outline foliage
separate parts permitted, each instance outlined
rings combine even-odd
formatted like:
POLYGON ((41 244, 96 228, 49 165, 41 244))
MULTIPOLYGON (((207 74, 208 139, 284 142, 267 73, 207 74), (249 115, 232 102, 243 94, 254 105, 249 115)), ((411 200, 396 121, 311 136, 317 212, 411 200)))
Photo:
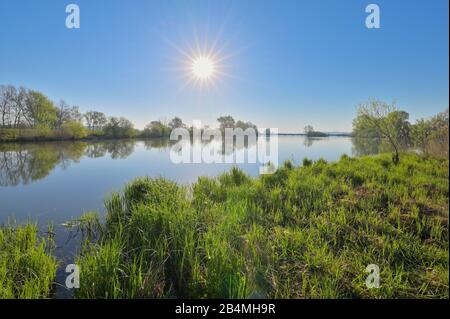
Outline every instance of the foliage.
POLYGON ((79 110, 78 106, 74 106, 70 107, 63 99, 59 103, 57 110, 57 115, 56 128, 61 129, 63 125, 69 122, 77 122, 81 123, 82 119, 82 116, 79 110))
POLYGON ((73 121, 68 121, 62 125, 62 129, 65 136, 68 136, 74 139, 80 139, 84 138, 88 136, 88 132, 86 128, 79 122, 73 121))
POLYGON ((29 121, 30 125, 34 126, 38 126, 42 128, 50 128, 55 126, 57 119, 57 110, 52 101, 49 100, 46 96, 39 92, 35 91, 29 91, 27 98, 26 109, 26 113, 25 118, 29 121))
POLYGON ((135 136, 134 125, 127 119, 123 117, 118 118, 116 117, 110 117, 107 122, 103 128, 103 132, 105 136, 115 138, 130 138, 135 136))
POLYGON ((235 125, 235 128, 239 128, 243 130, 244 131, 249 128, 251 128, 255 130, 257 130, 257 126, 251 122, 244 122, 240 120, 238 120, 235 125))
POLYGON ((355 137, 360 138, 371 138, 386 139, 394 149, 393 163, 398 164, 400 151, 410 145, 410 123, 408 122, 409 114, 403 111, 398 111, 395 106, 376 100, 371 100, 365 104, 360 105, 356 119, 353 122, 353 129, 355 137))
POLYGON ((174 117, 170 122, 168 125, 171 130, 179 128, 185 128, 186 126, 183 122, 179 117, 174 117))
MULTIPOLYGON (((160 121, 153 121, 148 124, 147 124, 142 133, 142 137, 147 137, 145 138, 153 137, 157 137, 157 138, 170 136, 170 133, 172 129, 170 126, 168 126, 160 121)), ((171 125, 181 125, 177 121, 175 122, 171 122, 171 125)))
POLYGON ((315 129, 310 125, 306 125, 304 129, 305 135, 308 137, 327 137, 328 135, 328 134, 321 132, 313 130, 315 129))
POLYGON ((21 298, 49 298, 52 286, 55 280, 57 265, 56 259, 49 254, 49 247, 43 237, 39 236, 36 225, 32 224, 28 224, 24 226, 0 226, 0 299, 21 298))
POLYGON ((421 150, 426 154, 441 158, 448 158, 449 154, 449 113, 448 109, 429 119, 420 119, 412 126, 411 131, 412 139, 415 147, 419 148, 421 150))
POLYGON ((223 130, 226 128, 234 128, 235 126, 235 121, 233 117, 228 115, 229 116, 222 116, 217 119, 217 120, 219 123, 221 129, 223 130))
POLYGON ((96 111, 89 111, 84 114, 84 117, 89 130, 102 130, 106 123, 107 123, 107 119, 104 113, 96 111))

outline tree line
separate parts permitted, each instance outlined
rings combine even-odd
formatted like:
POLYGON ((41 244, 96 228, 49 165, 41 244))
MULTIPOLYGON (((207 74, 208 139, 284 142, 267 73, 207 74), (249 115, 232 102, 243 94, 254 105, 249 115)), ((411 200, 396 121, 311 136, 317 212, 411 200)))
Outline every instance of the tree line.
MULTIPOLYGON (((0 141, 9 140, 60 139, 79 139, 88 137, 103 138, 129 138, 138 137, 147 138, 168 137, 173 129, 180 128, 185 128, 192 131, 192 127, 188 127, 178 116, 169 121, 163 120, 155 120, 147 124, 143 130, 136 129, 131 121, 124 117, 108 116, 101 112, 93 110, 81 114, 78 106, 71 106, 63 100, 56 103, 51 100, 43 93, 22 87, 17 88, 12 85, 0 85, 0 141)), ((236 121, 232 116, 220 116, 217 120, 221 129, 230 128, 240 128, 244 130, 248 128, 258 128, 252 122, 236 121)))
MULTIPOLYGON (((170 136, 171 131, 178 128, 183 128, 188 129, 191 133, 194 128, 183 123, 182 119, 178 117, 174 117, 172 120, 168 121, 163 120, 153 121, 146 125, 144 129, 141 133, 141 137, 166 137, 170 136)), ((228 115, 226 116, 220 116, 217 120, 220 130, 224 131, 226 128, 230 128, 235 129, 239 128, 245 131, 246 129, 251 128, 257 130, 257 126, 250 122, 246 122, 239 120, 236 121, 232 116, 228 115)), ((201 130, 209 129, 209 126, 204 126, 201 130)))

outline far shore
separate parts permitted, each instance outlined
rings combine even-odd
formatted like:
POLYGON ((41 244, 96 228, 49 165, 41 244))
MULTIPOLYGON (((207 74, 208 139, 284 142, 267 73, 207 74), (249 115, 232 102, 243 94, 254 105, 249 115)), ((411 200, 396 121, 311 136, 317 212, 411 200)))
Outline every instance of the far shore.
MULTIPOLYGON (((97 141, 120 140, 150 140, 165 139, 169 139, 169 136, 164 136, 144 137, 140 136, 130 137, 117 137, 95 136, 91 136, 80 138, 66 137, 39 137, 35 136, 37 137, 32 137, 12 139, 0 139, 0 144, 5 143, 28 143, 51 142, 63 142, 78 141, 93 142, 97 141)), ((353 133, 332 133, 330 134, 326 133, 320 136, 313 136, 303 133, 271 133, 270 136, 302 136, 310 138, 316 138, 339 137, 354 137, 353 133)))

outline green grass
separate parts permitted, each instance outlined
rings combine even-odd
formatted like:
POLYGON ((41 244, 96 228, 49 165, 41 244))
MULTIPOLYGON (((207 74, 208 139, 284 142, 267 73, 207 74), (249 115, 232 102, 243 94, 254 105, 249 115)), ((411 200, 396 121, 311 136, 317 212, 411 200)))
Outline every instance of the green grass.
POLYGON ((356 159, 345 156, 335 163, 304 161, 301 168, 287 163, 274 174, 252 179, 236 168, 216 178, 201 178, 191 187, 181 186, 163 179, 140 178, 128 184, 121 193, 112 193, 105 203, 107 214, 98 239, 85 241, 76 262, 81 267, 81 288, 76 290, 75 298, 241 298, 257 297, 272 298, 449 298, 449 242, 448 231, 449 177, 448 160, 440 161, 404 153, 398 166, 392 164, 390 154, 356 159), (381 272, 381 288, 367 289, 365 267, 370 264, 378 264, 381 272))
POLYGON ((56 260, 50 253, 50 245, 48 245, 43 237, 38 234, 37 225, 29 224, 22 226, 0 226, 0 299, 30 298, 34 299, 39 298, 49 298, 56 274, 57 264, 56 260))
POLYGON ((74 128, 69 127, 65 129, 35 128, 0 128, 0 142, 27 142, 50 141, 75 140, 91 139, 95 139, 104 138, 104 134, 100 131, 89 131, 81 129, 84 132, 75 131, 74 128))

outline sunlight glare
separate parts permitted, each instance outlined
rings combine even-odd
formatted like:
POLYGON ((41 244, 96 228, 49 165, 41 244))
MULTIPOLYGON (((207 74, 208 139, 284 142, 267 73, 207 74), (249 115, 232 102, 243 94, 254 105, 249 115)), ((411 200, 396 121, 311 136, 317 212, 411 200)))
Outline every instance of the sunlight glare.
POLYGON ((191 70, 193 75, 196 79, 202 80, 206 80, 208 79, 214 74, 215 70, 215 65, 214 61, 210 58, 205 56, 200 56, 202 57, 195 58, 192 62, 191 70))

